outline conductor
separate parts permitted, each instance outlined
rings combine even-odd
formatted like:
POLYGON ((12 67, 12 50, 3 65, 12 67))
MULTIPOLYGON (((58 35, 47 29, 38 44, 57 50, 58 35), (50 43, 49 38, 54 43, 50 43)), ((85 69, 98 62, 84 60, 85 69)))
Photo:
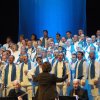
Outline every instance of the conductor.
POLYGON ((35 100, 55 100, 55 98, 59 98, 58 97, 56 89, 56 84, 57 82, 61 82, 65 81, 68 77, 68 75, 66 75, 62 78, 55 77, 57 76, 54 74, 50 74, 51 68, 51 64, 48 62, 44 62, 42 66, 42 71, 44 71, 37 76, 38 77, 33 76, 33 80, 34 82, 38 82, 39 86, 38 87, 38 91, 37 91, 35 100))

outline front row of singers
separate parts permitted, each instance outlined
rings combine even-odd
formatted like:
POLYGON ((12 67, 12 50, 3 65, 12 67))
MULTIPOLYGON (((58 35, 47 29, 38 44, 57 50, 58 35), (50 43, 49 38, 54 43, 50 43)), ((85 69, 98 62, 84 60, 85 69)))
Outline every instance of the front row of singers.
MULTIPOLYGON (((41 67, 42 68, 42 72, 36 76, 32 74, 31 73, 32 79, 32 80, 34 83, 35 81, 38 87, 36 91, 35 100, 55 100, 55 97, 58 100, 59 96, 59 94, 56 89, 56 87, 58 87, 59 85, 59 89, 61 85, 61 87, 62 89, 62 84, 60 85, 61 84, 57 85, 59 84, 57 83, 61 83, 65 82, 66 78, 67 80, 69 76, 69 72, 65 73, 62 77, 63 78, 58 78, 56 74, 52 74, 50 73, 52 68, 50 63, 48 62, 44 62, 41 67)), ((31 95, 32 89, 33 88, 27 88, 28 86, 23 86, 24 83, 22 85, 20 84, 22 83, 17 80, 13 80, 13 84, 12 83, 9 85, 12 85, 7 95, 10 97, 15 97, 19 99, 17 100, 30 100, 30 98, 28 96, 30 93, 31 95), (23 92, 25 91, 21 89, 24 87, 26 90, 26 92, 23 92)), ((71 96, 75 96, 77 99, 84 100, 82 99, 87 100, 88 100, 88 95, 87 91, 80 87, 80 80, 78 79, 74 79, 73 82, 73 89, 71 90, 69 95, 71 96)), ((41 62, 39 59, 40 58, 36 59, 39 60, 41 62)), ((11 58, 13 59, 12 55, 11 58)), ((29 84, 29 86, 29 87, 31 86, 29 84)), ((8 88, 9 90, 9 87, 7 87, 8 88)))

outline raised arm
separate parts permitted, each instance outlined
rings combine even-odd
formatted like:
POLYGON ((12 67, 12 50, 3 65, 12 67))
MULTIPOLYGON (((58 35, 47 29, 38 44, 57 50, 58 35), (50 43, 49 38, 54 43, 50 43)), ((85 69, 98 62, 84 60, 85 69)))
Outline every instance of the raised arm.
POLYGON ((57 82, 61 82, 65 81, 68 77, 68 75, 66 75, 62 78, 59 78, 54 75, 55 80, 54 78, 54 80, 57 82))

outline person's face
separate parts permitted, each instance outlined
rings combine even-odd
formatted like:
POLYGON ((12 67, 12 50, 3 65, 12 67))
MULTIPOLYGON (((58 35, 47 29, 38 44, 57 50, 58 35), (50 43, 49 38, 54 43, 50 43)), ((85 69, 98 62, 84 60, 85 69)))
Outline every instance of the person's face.
POLYGON ((83 34, 83 30, 80 29, 78 32, 79 36, 83 34))
POLYGON ((87 39, 87 43, 90 44, 91 44, 92 40, 91 42, 91 39, 87 39))
POLYGON ((4 49, 0 49, 0 54, 4 55, 3 54, 4 51, 5 53, 5 50, 4 49))
POLYGON ((62 47, 58 47, 58 51, 62 51, 62 47))
POLYGON ((50 42, 49 46, 52 47, 54 47, 54 42, 50 42))
POLYGON ((75 90, 77 90, 79 86, 79 82, 73 82, 73 86, 75 90))
POLYGON ((57 57, 58 57, 58 52, 54 52, 54 56, 57 57))
POLYGON ((22 40, 22 45, 25 46, 26 46, 26 44, 25 40, 22 40))
POLYGON ((19 83, 17 83, 13 85, 15 89, 19 89, 20 87, 19 83))
POLYGON ((27 63, 28 62, 28 58, 29 57, 25 56, 23 58, 24 63, 27 63))
POLYGON ((58 56, 58 60, 61 61, 63 60, 63 54, 59 54, 58 56))
POLYGON ((90 37, 92 38, 92 42, 95 42, 96 38, 95 36, 90 37))
POLYGON ((25 54, 27 53, 23 50, 22 50, 20 54, 24 55, 25 54))
POLYGON ((62 37, 61 41, 64 43, 65 41, 66 43, 66 41, 65 37, 62 37))
POLYGON ((66 34, 68 38, 71 38, 71 34, 72 33, 68 32, 66 34))
POLYGON ((46 57, 47 53, 48 52, 42 51, 42 56, 43 58, 46 57))
POLYGON ((9 38, 7 38, 6 42, 9 43, 11 42, 11 39, 9 38))
POLYGON ((55 44, 54 47, 57 48, 60 46, 57 44, 55 44))
POLYGON ((20 56, 20 62, 23 62, 23 56, 20 56))
POLYGON ((32 44, 30 40, 28 43, 28 48, 31 48, 32 46, 32 44))
POLYGON ((44 32, 44 37, 47 37, 48 35, 48 34, 45 30, 44 32))
POLYGON ((39 65, 42 65, 42 58, 38 58, 37 61, 39 65))
POLYGON ((38 41, 38 45, 42 45, 42 41, 38 41))
POLYGON ((59 40, 60 38, 60 36, 58 35, 56 35, 56 39, 59 40))
POLYGON ((14 57, 13 56, 9 56, 9 60, 8 58, 10 64, 12 64, 14 60, 14 57))
POLYGON ((6 56, 2 56, 2 61, 5 61, 5 63, 7 59, 6 56))
POLYGON ((100 30, 96 30, 98 31, 96 33, 97 37, 100 36, 100 30))
POLYGON ((72 57, 72 62, 75 62, 77 60, 76 55, 73 54, 72 57))
POLYGON ((78 41, 78 36, 76 35, 74 35, 73 40, 74 38, 74 42, 78 41))
POLYGON ((7 56, 7 52, 5 51, 6 52, 2 52, 2 56, 7 56))
POLYGON ((11 54, 11 53, 8 49, 6 52, 7 56, 10 56, 11 54))
POLYGON ((33 34, 31 37, 31 40, 35 40, 35 36, 33 34))
POLYGON ((20 41, 24 40, 23 36, 20 36, 19 39, 20 41))
POLYGON ((94 52, 90 52, 89 56, 91 58, 89 59, 94 59, 95 55, 94 52))
POLYGON ((12 47, 12 51, 16 51, 17 49, 16 45, 13 45, 12 47))
POLYGON ((81 53, 78 53, 77 56, 77 57, 80 61, 83 57, 81 53))

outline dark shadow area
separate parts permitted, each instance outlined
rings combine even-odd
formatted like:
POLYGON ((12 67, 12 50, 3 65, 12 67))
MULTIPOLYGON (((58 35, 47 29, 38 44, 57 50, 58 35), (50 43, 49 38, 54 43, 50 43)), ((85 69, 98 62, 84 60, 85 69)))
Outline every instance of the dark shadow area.
POLYGON ((5 43, 6 37, 9 36, 11 37, 14 42, 17 42, 18 36, 18 29, 19 15, 19 8, 18 4, 19 6, 18 1, 20 0, 0 0, 0 9, 1 7, 0 11, 1 9, 0 14, 0 43, 5 43))
POLYGON ((87 0, 87 6, 86 4, 87 9, 86 7, 87 11, 86 10, 87 14, 86 12, 87 19, 87 35, 90 36, 93 34, 95 34, 97 29, 100 29, 100 1, 98 0, 87 0))

